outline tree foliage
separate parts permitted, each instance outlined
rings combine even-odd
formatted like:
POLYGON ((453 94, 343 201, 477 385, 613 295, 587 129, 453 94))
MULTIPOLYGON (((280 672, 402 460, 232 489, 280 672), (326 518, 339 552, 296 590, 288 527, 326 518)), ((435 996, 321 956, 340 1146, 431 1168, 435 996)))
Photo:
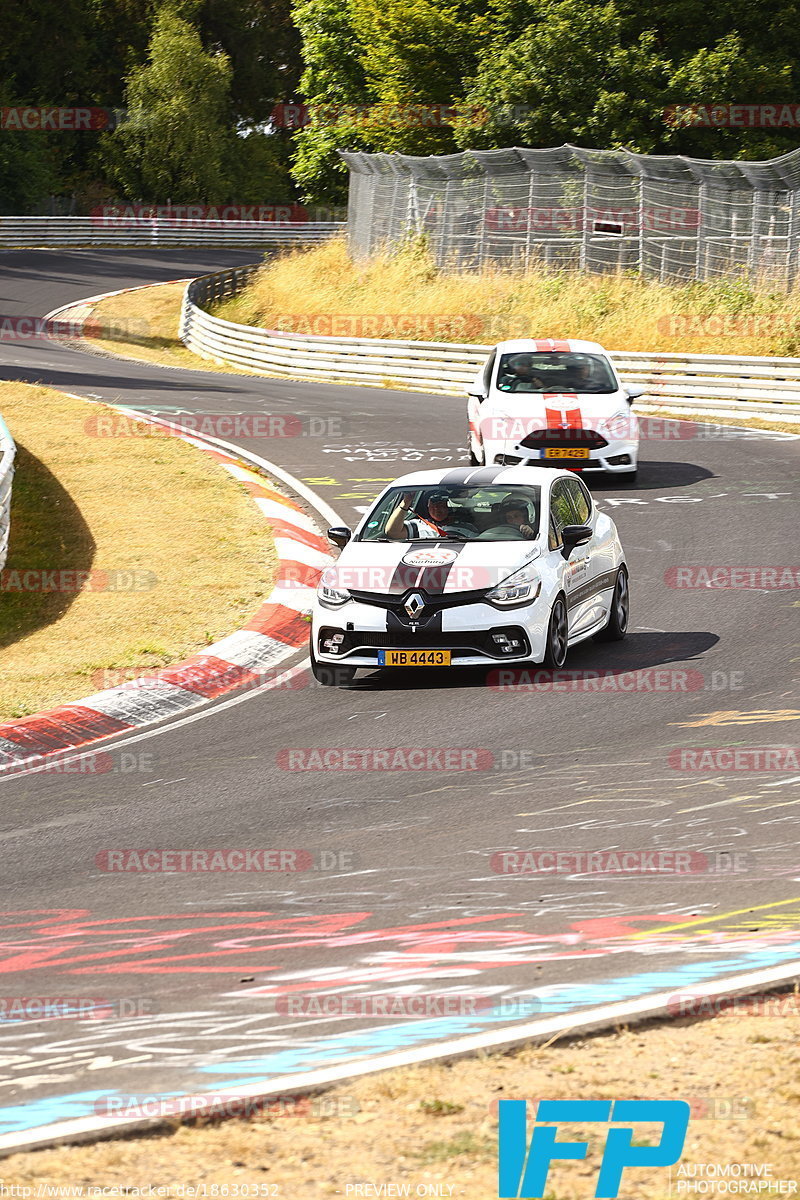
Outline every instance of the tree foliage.
POLYGON ((347 177, 337 148, 436 155, 464 148, 574 143, 708 157, 767 158, 798 145, 797 128, 705 128, 668 117, 675 106, 794 103, 800 91, 800 0, 716 0, 660 0, 647 6, 640 0, 57 0, 4 0, 0 75, 4 105, 130 107, 132 120, 120 133, 0 134, 0 205, 32 207, 50 191, 145 200, 283 202, 299 187, 306 199, 339 203, 346 193, 347 177), (269 126, 276 102, 307 104, 315 119, 300 131, 269 126))
POLYGON ((149 45, 147 64, 132 71, 126 95, 127 120, 119 130, 106 136, 104 150, 109 173, 127 197, 147 197, 155 201, 194 202, 200 199, 213 205, 229 199, 229 170, 235 154, 235 136, 230 123, 230 61, 223 52, 206 53, 197 30, 170 8, 159 13, 149 45))
POLYGON ((307 69, 303 82, 309 104, 322 101, 326 90, 317 84, 335 75, 339 103, 375 104, 374 118, 308 128, 299 138, 295 174, 310 195, 322 187, 328 196, 338 183, 334 147, 426 154, 471 147, 546 146, 569 142, 602 148, 625 146, 642 152, 695 154, 700 157, 771 157, 798 145, 797 129, 702 128, 670 118, 674 106, 791 103, 800 83, 800 4, 791 0, 768 6, 747 0, 721 0, 710 9, 705 0, 666 0, 649 7, 636 0, 492 0, 480 9, 465 0, 349 0, 334 10, 330 0, 298 0, 297 16, 307 69), (386 117, 392 105, 429 105, 454 102, 460 111, 451 125, 426 130, 386 117), (348 69, 337 73, 336 34, 341 38, 348 69))

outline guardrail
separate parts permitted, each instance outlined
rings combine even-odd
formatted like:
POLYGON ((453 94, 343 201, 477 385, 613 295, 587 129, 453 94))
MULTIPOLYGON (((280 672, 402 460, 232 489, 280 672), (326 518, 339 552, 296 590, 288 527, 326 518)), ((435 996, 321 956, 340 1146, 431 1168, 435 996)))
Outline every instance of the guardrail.
POLYGON ((10 510, 12 486, 16 448, 10 433, 0 415, 0 570, 4 566, 6 559, 10 528, 10 510))
POLYGON ((321 242, 346 229, 345 222, 275 222, 238 220, 215 220, 157 217, 115 217, 98 215, 93 217, 0 217, 0 246, 22 248, 46 247, 55 245, 86 246, 142 245, 147 246, 273 246, 321 242))
MULTIPOLYGON (((201 357, 268 375, 291 375, 299 378, 366 384, 462 395, 471 385, 490 348, 485 345, 327 337, 291 334, 225 321, 208 313, 203 306, 234 295, 259 267, 249 266, 199 277, 188 285, 184 294, 179 333, 185 345, 201 357)), ((626 383, 644 384, 648 403, 675 411, 734 413, 773 416, 778 414, 789 423, 800 422, 800 358, 740 357, 723 355, 616 351, 610 354, 626 383)))

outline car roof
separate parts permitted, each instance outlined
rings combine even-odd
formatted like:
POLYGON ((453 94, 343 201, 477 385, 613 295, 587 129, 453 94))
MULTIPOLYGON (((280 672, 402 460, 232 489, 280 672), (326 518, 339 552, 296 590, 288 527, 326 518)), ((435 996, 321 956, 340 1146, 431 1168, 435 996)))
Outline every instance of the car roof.
POLYGON ((508 340, 496 344, 497 353, 542 352, 568 351, 575 352, 598 353, 605 355, 609 353, 598 343, 586 340, 572 339, 536 339, 529 338, 508 340))
POLYGON ((501 486, 512 484, 546 487, 556 478, 571 477, 573 472, 550 467, 512 466, 495 465, 482 467, 466 466, 455 468, 413 472, 398 478, 383 491, 391 487, 444 485, 456 487, 467 486, 501 486))

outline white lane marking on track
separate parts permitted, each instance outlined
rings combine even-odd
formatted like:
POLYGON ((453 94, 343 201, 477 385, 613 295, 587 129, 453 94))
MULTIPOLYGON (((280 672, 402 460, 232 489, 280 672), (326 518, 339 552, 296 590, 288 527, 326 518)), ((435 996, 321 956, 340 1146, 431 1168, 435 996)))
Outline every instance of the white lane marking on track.
MULTIPOLYGON (((454 1038, 444 1042, 420 1046, 304 1072, 288 1073, 277 1080, 262 1080, 245 1087, 221 1088, 208 1094, 209 1108, 218 1103, 221 1093, 229 1099, 256 1099, 293 1090, 299 1093, 319 1086, 356 1078, 378 1071, 445 1059, 456 1055, 514 1046, 532 1038, 545 1039, 618 1023, 629 1017, 667 1010, 675 994, 667 991, 573 1013, 516 1024, 510 1024, 503 1029, 454 1038)), ((132 1131, 154 1126, 153 1120, 146 1118, 102 1118, 94 1116, 68 1119, 25 1132, 0 1135, 0 1150, 20 1150, 49 1144, 55 1140, 103 1131, 132 1131)), ((692 990, 710 1000, 734 992, 750 994, 764 989, 765 984, 795 980, 800 969, 800 962, 794 961, 752 972, 693 983, 692 990)))

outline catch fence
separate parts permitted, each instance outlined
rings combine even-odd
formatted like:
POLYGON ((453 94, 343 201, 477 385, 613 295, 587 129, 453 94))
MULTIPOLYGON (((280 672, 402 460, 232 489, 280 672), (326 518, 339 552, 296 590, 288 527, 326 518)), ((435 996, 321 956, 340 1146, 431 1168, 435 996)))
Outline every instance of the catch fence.
POLYGON ((800 149, 766 162, 701 160, 678 156, 649 156, 624 150, 590 150, 567 144, 558 148, 475 150, 450 155, 421 157, 397 154, 340 152, 350 171, 348 234, 351 252, 359 259, 418 234, 425 234, 439 266, 445 269, 478 269, 489 263, 506 268, 543 267, 597 272, 633 271, 665 282, 743 277, 791 289, 800 269, 800 149))

